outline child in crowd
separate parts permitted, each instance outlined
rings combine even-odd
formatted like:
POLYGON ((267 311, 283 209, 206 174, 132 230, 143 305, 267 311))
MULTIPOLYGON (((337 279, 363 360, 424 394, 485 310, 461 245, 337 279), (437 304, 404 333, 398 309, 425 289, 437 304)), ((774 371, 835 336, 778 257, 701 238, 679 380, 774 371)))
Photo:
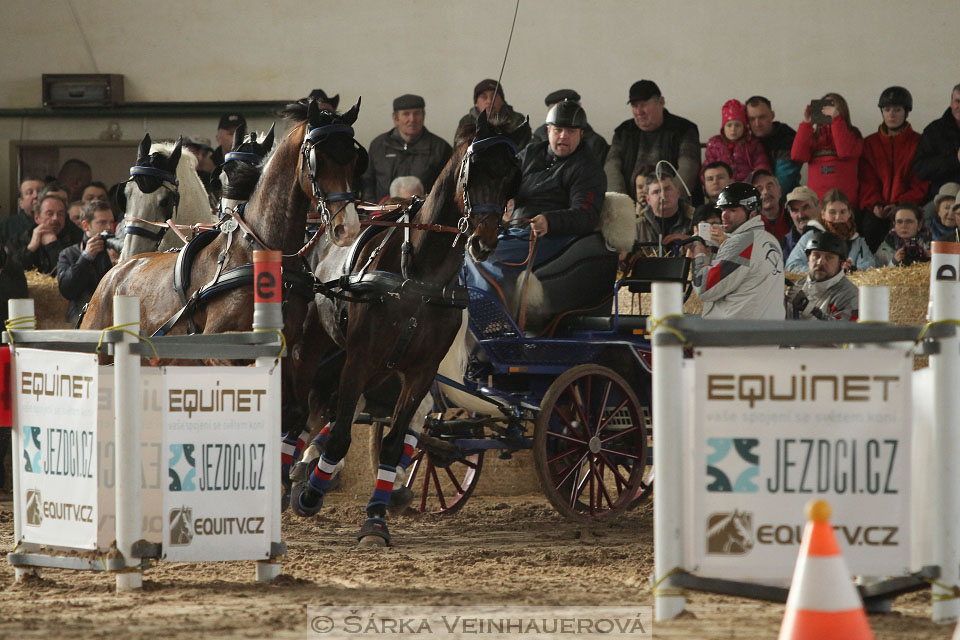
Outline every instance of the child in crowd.
MULTIPOLYGON (((844 270, 866 270, 876 266, 876 261, 865 240, 857 233, 853 212, 847 197, 840 189, 830 189, 823 198, 821 205, 821 221, 826 230, 835 234, 845 240, 848 246, 847 257, 843 263, 844 270)), ((786 267, 788 271, 796 273, 808 273, 808 263, 806 250, 817 231, 809 229, 800 239, 788 258, 786 267)))
POLYGON ((814 116, 811 103, 807 105, 803 114, 803 120, 798 127, 791 151, 791 157, 794 162, 808 163, 808 185, 821 200, 830 189, 838 188, 849 197, 851 208, 856 210, 859 206, 858 164, 863 151, 863 140, 859 130, 851 125, 848 106, 844 98, 836 93, 828 93, 822 98, 830 103, 819 111, 829 119, 829 123, 813 125, 814 116))
POLYGON ((898 206, 894 216, 894 226, 880 246, 876 254, 877 264, 881 266, 907 266, 917 262, 925 262, 930 260, 930 234, 923 225, 923 217, 919 208, 911 204, 898 206))
MULTIPOLYGON (((720 160, 733 168, 733 181, 746 181, 753 170, 762 169, 771 171, 770 162, 760 141, 753 137, 746 125, 746 113, 744 105, 737 100, 731 99, 722 106, 722 126, 721 133, 710 138, 706 146, 704 166, 720 160)), ((701 170, 701 182, 703 182, 703 170, 701 170)))

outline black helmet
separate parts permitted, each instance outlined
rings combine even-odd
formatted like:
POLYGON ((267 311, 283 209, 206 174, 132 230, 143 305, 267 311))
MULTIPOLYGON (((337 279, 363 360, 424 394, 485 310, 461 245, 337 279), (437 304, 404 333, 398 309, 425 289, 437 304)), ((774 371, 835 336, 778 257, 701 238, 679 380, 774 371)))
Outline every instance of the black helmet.
POLYGON ((554 105, 548 112, 546 119, 546 124, 562 127, 575 128, 584 128, 587 123, 587 120, 585 112, 578 102, 571 100, 565 100, 554 105))
POLYGON ((744 207, 748 213, 755 211, 759 211, 761 207, 761 195, 758 189, 751 185, 743 182, 735 182, 727 185, 720 193, 717 200, 716 207, 720 209, 740 207, 744 207))
POLYGON ((847 260, 848 252, 848 246, 847 241, 838 235, 828 231, 823 232, 815 232, 805 251, 808 257, 812 251, 816 250, 833 253, 839 256, 841 261, 847 260))
POLYGON ((912 109, 912 97, 910 93, 906 88, 898 86, 893 86, 884 90, 881 94, 878 103, 878 108, 882 108, 890 106, 900 106, 904 108, 905 112, 909 113, 912 109))

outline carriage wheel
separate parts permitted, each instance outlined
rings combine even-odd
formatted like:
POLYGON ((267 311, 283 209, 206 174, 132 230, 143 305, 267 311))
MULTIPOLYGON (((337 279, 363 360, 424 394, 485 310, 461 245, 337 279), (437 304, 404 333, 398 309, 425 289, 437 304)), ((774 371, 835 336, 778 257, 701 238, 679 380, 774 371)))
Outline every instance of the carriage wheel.
MULTIPOLYGON (((482 468, 484 451, 466 457, 463 461, 435 461, 431 455, 418 448, 415 452, 406 472, 404 485, 413 491, 415 497, 409 507, 419 514, 427 513, 448 515, 453 514, 461 509, 476 488, 482 468)), ((375 424, 373 445, 371 449, 375 468, 379 463, 379 450, 385 431, 385 423, 379 422, 375 424)))
POLYGON ((533 453, 539 479, 547 497, 559 512, 570 519, 585 521, 608 519, 620 514, 642 495, 649 484, 643 480, 653 471, 647 465, 647 432, 644 414, 633 391, 623 378, 610 369, 599 365, 587 364, 572 368, 557 378, 544 395, 536 422, 533 453))

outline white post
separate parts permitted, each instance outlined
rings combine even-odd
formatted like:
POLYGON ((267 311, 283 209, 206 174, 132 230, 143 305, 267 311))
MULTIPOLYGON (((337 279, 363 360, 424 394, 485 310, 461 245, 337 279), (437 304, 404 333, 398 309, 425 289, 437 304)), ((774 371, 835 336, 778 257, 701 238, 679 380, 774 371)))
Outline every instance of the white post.
MULTIPOLYGON (((885 286, 864 285, 859 287, 859 300, 858 305, 860 322, 889 322, 889 288, 885 286)), ((892 599, 885 599, 878 601, 872 601, 864 606, 872 613, 889 612, 892 607, 892 599)), ((883 577, 869 576, 858 576, 856 582, 860 585, 868 585, 880 581, 883 577)), ((872 344, 862 343, 853 346, 864 349, 873 346, 872 344)))
MULTIPOLYGON (((141 395, 140 372, 140 356, 131 353, 130 345, 138 341, 134 336, 125 334, 121 342, 114 345, 115 403, 115 462, 116 544, 125 561, 125 567, 137 566, 141 561, 132 557, 133 543, 142 538, 141 469, 141 441, 142 419, 140 408, 141 395)), ((114 325, 134 325, 125 327, 135 333, 139 333, 140 317, 139 301, 137 297, 116 295, 113 299, 114 311, 114 325)), ((116 590, 124 591, 142 588, 142 574, 138 571, 116 574, 116 590)))
POLYGON ((859 320, 867 322, 889 322, 889 289, 887 286, 865 285, 859 286, 859 320))
MULTIPOLYGON (((283 329, 282 303, 282 252, 276 250, 254 251, 254 310, 253 327, 254 331, 275 331, 283 329)), ((271 527, 271 541, 277 543, 282 541, 280 494, 281 488, 276 477, 267 478, 267 485, 271 504, 275 510, 271 527)), ((271 558, 256 562, 256 582, 267 582, 280 575, 282 568, 277 559, 271 558)), ((275 357, 261 357, 256 360, 257 367, 273 367, 275 361, 275 357)), ((278 437, 280 434, 271 434, 267 437, 278 437)))
MULTIPOLYGON (((940 571, 940 577, 932 587, 932 621, 941 624, 957 622, 960 611, 960 600, 955 597, 948 599, 960 584, 960 493, 957 489, 960 485, 960 435, 955 423, 960 411, 960 400, 956 388, 956 381, 960 379, 960 336, 939 340, 939 353, 930 356, 930 366, 933 379, 933 416, 932 459, 928 468, 933 477, 930 483, 931 496, 929 504, 934 507, 932 522, 934 560, 940 571)), ((938 280, 934 278, 932 291, 931 320, 960 320, 960 284, 954 278, 938 280)))
MULTIPOLYGON (((20 470, 23 463, 22 459, 20 436, 20 426, 17 420, 17 393, 11 392, 12 409, 14 419, 11 428, 11 457, 14 511, 14 545, 20 544, 22 537, 22 523, 20 517, 20 507, 18 503, 20 496, 20 470)), ((17 323, 23 331, 36 329, 36 322, 33 299, 9 299, 8 304, 8 319, 26 318, 17 323)), ((15 580, 19 580, 27 575, 39 575, 39 571, 35 568, 15 567, 15 580)), ((11 344, 11 354, 10 365, 11 377, 15 367, 15 350, 11 344)), ((14 386, 11 380, 11 388, 14 386)))
MULTIPOLYGON (((655 621, 673 619, 685 610, 685 596, 673 583, 673 578, 664 578, 670 571, 683 566, 685 537, 684 520, 686 513, 684 483, 684 450, 683 435, 686 430, 683 424, 682 367, 683 349, 681 345, 657 346, 655 339, 657 335, 670 335, 661 325, 651 333, 653 358, 652 403, 655 489, 654 508, 654 536, 655 542, 654 585, 655 621)), ((667 316, 682 313, 682 289, 679 283, 653 282, 652 287, 652 317, 661 320, 667 316)))

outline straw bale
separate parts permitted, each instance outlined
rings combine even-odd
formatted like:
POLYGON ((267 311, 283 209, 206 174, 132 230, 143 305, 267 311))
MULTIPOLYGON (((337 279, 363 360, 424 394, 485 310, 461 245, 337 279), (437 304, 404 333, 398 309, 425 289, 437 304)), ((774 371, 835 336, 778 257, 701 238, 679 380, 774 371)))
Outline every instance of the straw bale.
POLYGON ((68 304, 59 291, 56 278, 52 276, 32 270, 25 273, 28 289, 28 296, 34 300, 35 313, 37 320, 38 329, 56 329, 73 328, 65 319, 68 304))

